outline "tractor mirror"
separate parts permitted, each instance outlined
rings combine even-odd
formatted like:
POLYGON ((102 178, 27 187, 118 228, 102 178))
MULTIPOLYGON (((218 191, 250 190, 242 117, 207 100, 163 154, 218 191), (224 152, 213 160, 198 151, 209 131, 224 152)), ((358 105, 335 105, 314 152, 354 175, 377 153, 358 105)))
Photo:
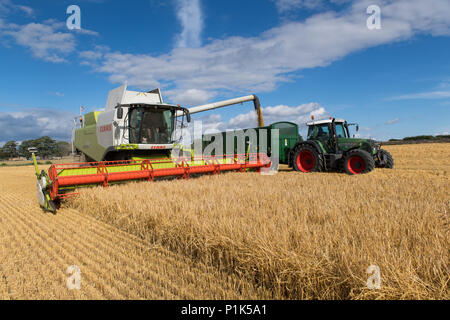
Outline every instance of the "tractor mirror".
POLYGON ((123 117, 123 109, 120 105, 117 109, 117 117, 118 119, 122 119, 123 117))

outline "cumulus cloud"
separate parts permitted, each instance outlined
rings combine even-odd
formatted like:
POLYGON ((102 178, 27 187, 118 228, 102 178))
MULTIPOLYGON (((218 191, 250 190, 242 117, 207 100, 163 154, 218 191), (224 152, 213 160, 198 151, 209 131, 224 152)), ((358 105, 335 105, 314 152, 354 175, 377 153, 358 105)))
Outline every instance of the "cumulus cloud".
POLYGON ((450 35, 450 2, 446 0, 431 0, 426 2, 419 0, 411 0, 383 1, 382 10, 382 30, 369 30, 366 26, 367 15, 366 10, 372 1, 363 0, 354 2, 349 8, 340 12, 330 11, 313 15, 303 21, 292 21, 266 31, 256 37, 233 37, 212 40, 199 48, 176 48, 165 54, 158 55, 112 52, 105 54, 96 70, 108 74, 111 82, 122 83, 126 81, 131 85, 146 88, 160 86, 181 90, 198 89, 210 91, 226 90, 231 92, 272 91, 282 82, 291 81, 292 73, 310 68, 327 66, 353 52, 380 45, 408 39, 417 34, 450 35))
POLYGON ((173 90, 165 91, 165 95, 169 96, 170 100, 174 103, 177 103, 188 106, 195 106, 204 103, 214 97, 216 93, 214 92, 197 89, 189 89, 187 90, 173 90))
POLYGON ((0 141, 7 141, 12 140, 21 141, 29 139, 34 139, 43 136, 50 136, 55 139, 68 141, 70 140, 73 122, 72 119, 76 116, 74 113, 51 110, 52 109, 27 109, 23 111, 13 112, 0 112, 0 141))
MULTIPOLYGON (((64 22, 53 19, 44 20, 41 24, 36 22, 20 25, 13 23, 9 23, 4 19, 0 19, 0 38, 11 38, 19 45, 29 49, 34 57, 43 60, 56 63, 67 62, 66 57, 76 49, 76 35, 83 35, 98 36, 97 32, 91 30, 85 29, 68 31, 64 22)), ((17 6, 13 7, 25 11, 29 11, 26 6, 17 6)), ((2 9, 1 2, 5 0, 0 0, 0 13, 2 9)))
POLYGON ((12 11, 19 11, 28 15, 32 15, 35 11, 30 7, 23 5, 18 5, 14 4, 11 0, 0 0, 0 14, 7 14, 11 12, 12 11))
POLYGON ((201 38, 203 27, 203 18, 200 0, 177 0, 176 13, 178 19, 182 27, 182 32, 177 38, 177 47, 199 47, 202 43, 201 38))
POLYGON ((200 121, 202 122, 202 126, 203 132, 207 134, 208 133, 220 132, 225 131, 228 127, 227 123, 223 121, 221 115, 217 114, 211 114, 206 116, 205 116, 195 120, 196 121, 200 121))
MULTIPOLYGON (((328 114, 325 108, 318 103, 308 103, 293 107, 284 105, 280 105, 272 107, 271 106, 263 108, 264 121, 268 124, 281 121, 288 121, 296 123, 301 126, 310 120, 312 115, 317 119, 323 118, 328 114)), ((251 111, 245 114, 241 114, 229 120, 227 128, 230 129, 238 129, 255 127, 257 123, 257 119, 255 111, 251 111)))
POLYGON ((18 44, 29 49, 34 57, 48 61, 58 63, 66 61, 67 60, 63 57, 75 50, 76 41, 74 35, 70 33, 57 31, 59 25, 56 25, 52 22, 48 22, 44 23, 31 23, 24 25, 12 25, 2 34, 11 36, 15 41, 18 44))

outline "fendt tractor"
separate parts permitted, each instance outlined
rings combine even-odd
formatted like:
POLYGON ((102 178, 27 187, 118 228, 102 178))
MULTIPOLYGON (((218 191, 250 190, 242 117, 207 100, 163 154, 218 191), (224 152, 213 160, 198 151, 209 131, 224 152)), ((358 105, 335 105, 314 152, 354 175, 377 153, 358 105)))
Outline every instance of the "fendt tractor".
POLYGON ((351 138, 350 133, 349 126, 356 125, 356 131, 360 130, 358 124, 348 124, 344 119, 336 119, 330 118, 329 120, 313 121, 307 124, 308 128, 308 132, 307 141, 299 142, 289 153, 289 164, 297 171, 306 172, 329 171, 343 171, 351 175, 371 172, 375 167, 392 169, 394 166, 394 162, 393 158, 389 152, 381 148, 381 144, 369 139, 351 138))
MULTIPOLYGON (((190 108, 164 103, 159 89, 147 92, 128 91, 126 85, 110 91, 104 111, 89 113, 78 119, 78 124, 73 133, 73 149, 83 159, 78 163, 52 165, 47 172, 38 170, 35 154, 32 149, 37 179, 37 193, 40 205, 46 210, 55 212, 61 200, 76 195, 77 188, 101 185, 105 187, 123 182, 144 180, 151 181, 160 178, 175 177, 188 179, 191 175, 204 174, 217 174, 228 171, 240 171, 238 172, 269 170, 275 168, 278 163, 285 164, 299 172, 342 171, 352 175, 371 172, 375 167, 384 168, 393 168, 394 163, 391 155, 372 140, 351 138, 347 122, 340 119, 313 121, 307 124, 309 128, 307 140, 303 140, 299 133, 299 125, 291 122, 277 122, 265 127, 262 111, 258 97, 252 95, 190 108), (189 157, 172 157, 172 151, 179 147, 180 135, 175 131, 184 129, 185 122, 191 122, 191 115, 197 113, 242 103, 253 100, 259 126, 253 130, 266 130, 266 148, 258 150, 259 142, 254 146, 246 148, 241 152, 235 147, 231 154, 217 154, 197 156, 191 153, 189 157), (278 134, 278 141, 270 135, 274 128, 278 134)), ((230 131, 222 133, 224 145, 230 131)), ((203 141, 210 141, 205 134, 203 141)), ((202 151, 208 146, 202 144, 202 151)))

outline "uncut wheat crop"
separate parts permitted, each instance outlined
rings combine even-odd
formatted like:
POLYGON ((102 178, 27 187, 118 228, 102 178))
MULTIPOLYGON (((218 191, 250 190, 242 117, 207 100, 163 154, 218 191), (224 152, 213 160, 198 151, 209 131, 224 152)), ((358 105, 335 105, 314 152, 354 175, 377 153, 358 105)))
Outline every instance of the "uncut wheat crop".
POLYGON ((80 195, 64 205, 76 209, 152 243, 156 243, 190 258, 193 263, 205 263, 223 272, 235 275, 277 299, 449 299, 449 198, 450 144, 423 144, 385 147, 394 155, 396 167, 392 170, 377 169, 368 175, 350 176, 339 173, 324 173, 302 174, 286 170, 272 176, 264 176, 257 173, 231 173, 185 180, 134 183, 111 187, 80 190, 80 195), (380 271, 380 289, 368 288, 367 281, 371 274, 366 272, 370 266, 378 266, 380 271))

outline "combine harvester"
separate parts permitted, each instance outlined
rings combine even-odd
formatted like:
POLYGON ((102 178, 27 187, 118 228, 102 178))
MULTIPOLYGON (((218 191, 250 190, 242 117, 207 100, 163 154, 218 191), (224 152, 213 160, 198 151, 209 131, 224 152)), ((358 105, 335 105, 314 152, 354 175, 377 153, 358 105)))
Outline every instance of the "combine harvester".
POLYGON ((175 177, 188 179, 193 174, 216 174, 228 171, 245 171, 251 169, 259 171, 263 168, 270 168, 271 162, 267 155, 262 153, 235 154, 227 158, 211 156, 207 157, 173 158, 170 153, 177 146, 172 137, 177 136, 175 130, 181 130, 184 126, 184 121, 190 122, 192 114, 202 112, 249 101, 253 101, 258 117, 258 126, 265 126, 258 97, 254 95, 223 101, 187 109, 180 106, 164 103, 159 89, 147 92, 128 91, 126 85, 110 91, 105 111, 89 113, 79 119, 79 127, 74 130, 73 146, 82 158, 81 163, 61 164, 52 165, 47 172, 38 170, 35 154, 36 150, 32 150, 37 179, 37 193, 40 205, 46 210, 56 212, 60 200, 76 195, 75 189, 97 185, 107 186, 130 181, 146 180, 151 181, 158 178, 175 177), (176 120, 181 118, 181 125, 177 126, 176 120))
MULTIPOLYGON (((344 119, 314 120, 307 124, 309 129, 307 140, 303 141, 297 124, 290 122, 279 122, 265 126, 259 99, 254 95, 214 103, 187 109, 180 106, 164 103, 159 89, 144 93, 127 90, 125 85, 109 92, 105 111, 86 114, 79 122, 79 128, 74 130, 73 146, 83 159, 81 163, 52 165, 48 171, 39 172, 33 151, 37 180, 37 192, 40 205, 46 210, 55 212, 60 200, 76 195, 75 189, 97 185, 107 186, 130 181, 142 180, 153 181, 158 178, 176 177, 188 179, 191 175, 202 174, 216 174, 227 171, 244 171, 275 167, 279 164, 285 164, 299 172, 342 171, 352 175, 368 173, 375 168, 393 168, 394 162, 391 155, 373 140, 350 137, 349 127, 356 124, 348 124, 344 119), (244 147, 239 149, 235 141, 238 134, 231 132, 233 149, 230 153, 205 156, 172 157, 172 151, 178 147, 173 137, 178 136, 176 131, 183 129, 185 120, 189 123, 193 114, 242 103, 253 100, 259 126, 252 130, 256 141, 248 142, 246 136, 242 134, 244 147), (265 136, 267 141, 259 141, 265 136)), ((219 134, 223 144, 222 150, 226 150, 230 132, 219 134)), ((204 135, 201 148, 202 154, 207 154, 205 141, 212 141, 211 137, 204 135)))

